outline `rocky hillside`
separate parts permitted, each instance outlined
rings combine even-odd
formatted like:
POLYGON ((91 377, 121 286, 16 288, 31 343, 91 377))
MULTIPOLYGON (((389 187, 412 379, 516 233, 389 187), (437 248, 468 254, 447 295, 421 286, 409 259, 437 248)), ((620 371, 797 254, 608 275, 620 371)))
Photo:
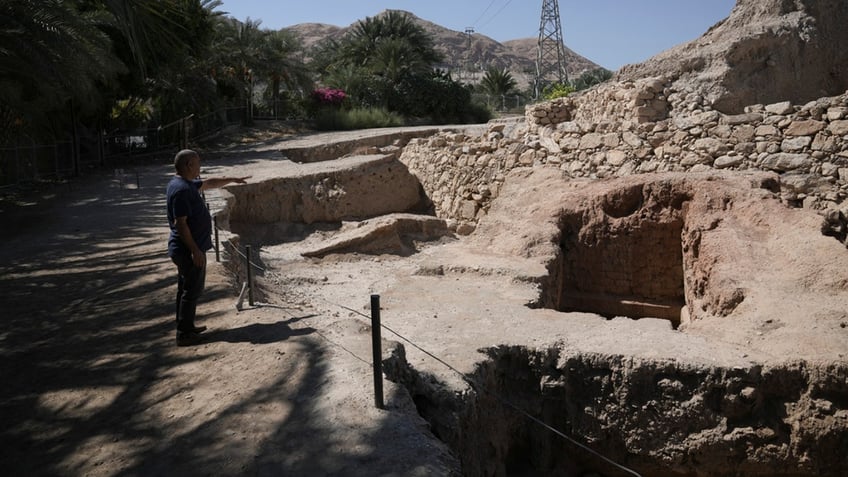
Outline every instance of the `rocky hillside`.
MULTIPOLYGON (((470 54, 468 46, 468 37, 466 33, 449 29, 420 18, 409 12, 403 12, 410 16, 432 36, 437 50, 443 54, 446 62, 440 67, 455 72, 453 77, 468 80, 478 79, 487 68, 493 66, 506 69, 523 84, 528 84, 535 70, 537 39, 532 37, 500 43, 484 35, 475 32, 471 38, 470 54), (471 66, 470 73, 467 66, 471 66)), ((341 27, 323 24, 307 23, 292 26, 287 29, 300 37, 307 49, 327 38, 338 38, 348 32, 354 26, 341 27)), ((599 65, 583 57, 566 47, 567 71, 570 77, 579 76, 582 72, 597 69, 599 65)))
POLYGON ((848 60, 848 29, 844 29, 844 21, 848 16, 848 3, 844 0, 738 0, 729 17, 711 28, 705 35, 691 42, 677 46, 641 64, 625 66, 617 73, 618 80, 634 80, 647 77, 665 77, 673 80, 676 90, 694 92, 701 96, 704 104, 725 113, 741 113, 746 105, 766 104, 788 100, 798 105, 821 97, 842 94, 848 87, 848 73, 843 66, 848 60))

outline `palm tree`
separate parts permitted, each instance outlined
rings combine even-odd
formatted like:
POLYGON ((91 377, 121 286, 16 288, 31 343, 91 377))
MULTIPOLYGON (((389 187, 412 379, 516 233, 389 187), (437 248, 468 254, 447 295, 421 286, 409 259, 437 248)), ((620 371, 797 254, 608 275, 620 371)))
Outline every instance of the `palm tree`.
POLYGON ((356 24, 343 46, 341 56, 343 60, 366 68, 378 74, 381 66, 389 62, 398 64, 405 60, 410 63, 407 69, 417 73, 428 73, 432 65, 440 60, 440 56, 435 49, 431 38, 422 27, 416 24, 407 13, 396 11, 389 11, 376 17, 369 17, 356 24), (391 58, 392 53, 397 56, 391 58))
POLYGON ((330 59, 323 59, 316 63, 325 82, 332 86, 345 88, 341 83, 330 83, 342 79, 356 90, 345 89, 362 105, 379 106, 395 111, 402 109, 407 102, 400 97, 400 91, 408 89, 408 85, 417 78, 427 77, 431 74, 433 65, 441 59, 435 48, 431 36, 406 13, 397 11, 389 11, 375 17, 369 17, 355 25, 349 34, 336 43, 330 42, 321 51, 330 52, 330 59), (355 79, 353 75, 361 75, 362 79, 355 79))
POLYGON ((175 60, 180 61, 186 52, 196 56, 207 46, 212 33, 210 18, 222 14, 213 10, 223 4, 220 0, 185 1, 181 0, 101 0, 106 9, 114 18, 114 26, 118 29, 142 76, 147 76, 150 69, 175 60))
POLYGON ((127 70, 112 53, 110 39, 99 26, 108 24, 109 18, 99 12, 79 12, 72 3, 59 0, 45 0, 38 2, 23 0, 7 0, 0 3, 0 92, 0 119, 4 137, 0 137, 6 143, 13 136, 22 134, 23 126, 51 130, 55 133, 62 129, 61 122, 65 115, 56 112, 69 111, 74 115, 77 108, 95 109, 103 100, 101 93, 104 84, 111 83, 118 74, 127 70))
POLYGON ((260 74, 270 82, 269 88, 275 118, 280 113, 278 110, 281 87, 285 87, 287 90, 302 92, 310 88, 312 81, 311 76, 303 63, 296 55, 302 48, 296 37, 292 34, 282 30, 277 31, 269 31, 264 37, 260 49, 260 74))
POLYGON ((503 68, 489 67, 481 82, 481 87, 485 93, 494 96, 503 96, 512 93, 517 86, 517 82, 510 73, 503 68))
POLYGON ((212 50, 216 52, 213 62, 215 66, 215 77, 217 81, 234 86, 239 92, 239 96, 245 103, 248 109, 248 119, 252 114, 254 81, 263 67, 261 59, 261 53, 267 31, 260 29, 261 21, 248 18, 243 22, 230 18, 223 18, 216 29, 216 35, 212 50))

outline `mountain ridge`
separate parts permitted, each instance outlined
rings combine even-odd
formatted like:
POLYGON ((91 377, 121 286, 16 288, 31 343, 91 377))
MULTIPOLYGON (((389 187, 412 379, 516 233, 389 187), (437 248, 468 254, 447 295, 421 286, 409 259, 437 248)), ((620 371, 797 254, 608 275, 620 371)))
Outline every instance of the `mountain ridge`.
MULTIPOLYGON (((468 34, 447 28, 419 17, 408 11, 387 9, 371 18, 378 17, 389 12, 399 12, 407 15, 433 38, 435 48, 445 60, 437 67, 452 72, 456 79, 473 83, 480 80, 489 67, 503 68, 510 72, 522 87, 531 84, 535 73, 537 38, 528 37, 500 42, 482 34, 474 33, 470 35, 470 49, 468 34)), ((298 35, 307 51, 330 37, 340 37, 348 33, 361 19, 345 27, 319 23, 301 23, 283 29, 298 35)), ((585 72, 602 67, 565 46, 566 70, 569 78, 574 78, 585 72)))

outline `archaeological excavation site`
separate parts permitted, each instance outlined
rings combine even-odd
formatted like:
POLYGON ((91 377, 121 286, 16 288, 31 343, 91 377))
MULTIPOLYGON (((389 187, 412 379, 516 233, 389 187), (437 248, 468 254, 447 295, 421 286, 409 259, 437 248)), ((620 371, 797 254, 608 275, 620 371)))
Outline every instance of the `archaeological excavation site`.
POLYGON ((683 477, 848 475, 848 72, 848 4, 841 0, 739 1, 731 15, 700 38, 641 64, 625 67, 611 80, 582 93, 528 107, 523 117, 497 119, 485 125, 387 130, 320 145, 283 141, 274 145, 278 160, 253 165, 251 183, 227 187, 217 219, 232 244, 252 244, 264 271, 257 278, 264 300, 324 307, 328 313, 368 313, 368 295, 379 294, 384 322, 395 334, 384 331, 383 363, 386 379, 402 386, 427 424, 422 434, 445 443, 458 462, 458 476, 620 476, 683 477))

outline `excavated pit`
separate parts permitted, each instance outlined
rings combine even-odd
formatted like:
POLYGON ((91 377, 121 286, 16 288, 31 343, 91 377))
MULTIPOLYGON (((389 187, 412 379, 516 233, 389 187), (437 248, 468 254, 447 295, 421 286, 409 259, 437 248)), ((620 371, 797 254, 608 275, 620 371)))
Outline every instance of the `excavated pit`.
MULTIPOLYGON (((845 445, 845 367, 762 357, 768 364, 749 359, 751 340, 728 346, 725 330, 760 337, 777 330, 776 322, 795 319, 787 310, 798 300, 834 316, 833 327, 838 331, 838 308, 803 298, 790 275, 806 270, 774 275, 788 249, 782 242, 800 227, 809 231, 810 249, 796 245, 791 261, 814 260, 810 250, 829 250, 834 259, 845 256, 838 243, 820 242, 814 220, 802 219, 779 206, 772 195, 778 188, 773 176, 668 175, 589 184, 564 181, 554 173, 537 172, 510 176, 516 182, 502 192, 512 203, 500 202, 481 225, 472 246, 516 256, 546 258, 547 277, 540 282, 540 305, 556 312, 519 318, 527 329, 557 319, 562 333, 533 345, 503 345, 480 348, 486 357, 476 364, 469 391, 450 393, 452 386, 409 365, 402 356, 390 368, 390 378, 404 383, 435 434, 455 449, 466 476, 515 475, 632 475, 604 457, 649 477, 842 475, 846 463, 835 457, 845 445), (541 424, 546 424, 598 452, 589 452, 541 424), (539 190, 556 191, 545 196, 555 206, 538 207, 539 190), (592 314, 608 318, 583 331, 592 314), (794 293, 772 294, 785 286, 794 293), (745 327, 760 322, 754 331, 745 327), (660 326, 664 319, 674 326, 660 326)), ((514 330, 503 335, 501 343, 521 342, 514 330)), ((822 350, 838 344, 838 339, 826 345, 818 338, 822 350)), ((807 342, 802 332, 795 340, 807 342)))
POLYGON ((663 209, 653 217, 643 217, 636 214, 644 199, 640 188, 632 188, 608 196, 603 209, 610 221, 600 224, 590 218, 588 223, 584 223, 583 214, 571 214, 563 218, 561 227, 562 233, 560 244, 561 257, 555 280, 560 286, 553 301, 557 310, 565 312, 575 311, 596 313, 609 318, 620 316, 635 318, 653 317, 668 320, 676 327, 680 324, 681 312, 686 305, 684 279, 684 267, 682 238, 684 219, 679 208, 683 198, 670 198, 677 203, 657 204, 663 209))
POLYGON ((666 190, 662 184, 649 184, 644 186, 630 186, 614 190, 602 196, 594 206, 565 213, 559 223, 560 234, 559 253, 552 275, 553 281, 558 287, 543 302, 550 303, 552 308, 564 312, 591 312, 610 318, 621 316, 636 319, 650 317, 667 320, 676 328, 681 324, 681 313, 686 309, 683 233, 685 226, 685 203, 692 198, 685 192, 666 190))

